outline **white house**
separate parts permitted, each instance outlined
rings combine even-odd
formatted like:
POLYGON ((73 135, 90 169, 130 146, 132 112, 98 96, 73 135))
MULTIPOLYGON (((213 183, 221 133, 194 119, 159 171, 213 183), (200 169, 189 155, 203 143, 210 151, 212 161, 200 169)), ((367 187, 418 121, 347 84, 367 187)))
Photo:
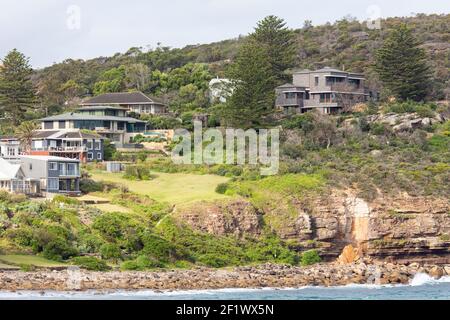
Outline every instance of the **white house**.
POLYGON ((2 158, 0 158, 0 190, 4 190, 13 193, 26 193, 24 194, 32 193, 32 181, 27 179, 26 179, 20 164, 13 164, 2 158))

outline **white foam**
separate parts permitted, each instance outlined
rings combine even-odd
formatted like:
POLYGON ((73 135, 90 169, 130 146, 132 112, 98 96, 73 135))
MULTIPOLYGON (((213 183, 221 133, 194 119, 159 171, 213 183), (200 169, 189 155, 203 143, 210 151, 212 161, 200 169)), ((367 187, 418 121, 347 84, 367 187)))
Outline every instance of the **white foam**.
POLYGON ((414 277, 410 282, 411 287, 412 286, 419 286, 431 284, 446 283, 450 282, 450 276, 446 276, 439 278, 441 279, 436 279, 424 273, 419 273, 414 276, 414 277))

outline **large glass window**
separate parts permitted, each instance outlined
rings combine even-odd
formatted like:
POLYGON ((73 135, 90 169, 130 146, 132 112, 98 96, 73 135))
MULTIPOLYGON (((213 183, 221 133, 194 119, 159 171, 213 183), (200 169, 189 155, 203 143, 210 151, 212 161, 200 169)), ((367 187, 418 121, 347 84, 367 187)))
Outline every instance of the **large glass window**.
POLYGON ((48 130, 49 129, 53 129, 53 122, 51 121, 48 121, 44 122, 44 129, 48 130))
POLYGON ((78 175, 77 164, 73 163, 68 163, 67 166, 67 175, 70 176, 74 176, 78 175))
POLYGON ((59 179, 55 178, 49 178, 47 184, 47 189, 50 190, 54 191, 55 190, 59 190, 59 179))

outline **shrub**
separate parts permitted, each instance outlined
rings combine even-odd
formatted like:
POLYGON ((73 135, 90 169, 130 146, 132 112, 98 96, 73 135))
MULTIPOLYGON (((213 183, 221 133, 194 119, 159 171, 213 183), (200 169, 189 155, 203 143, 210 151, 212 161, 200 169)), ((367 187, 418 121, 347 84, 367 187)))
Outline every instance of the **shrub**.
POLYGON ((229 262, 228 262, 226 257, 222 257, 217 254, 212 253, 209 253, 201 255, 197 258, 197 261, 205 265, 210 267, 217 268, 225 267, 229 262))
POLYGON ((174 259, 180 255, 177 252, 176 248, 173 244, 166 240, 162 238, 152 234, 146 233, 141 238, 144 245, 143 251, 146 255, 151 257, 158 261, 167 262, 170 260, 176 260, 174 259))
POLYGON ((77 254, 77 250, 69 245, 66 241, 60 238, 56 238, 45 245, 43 251, 43 256, 48 259, 57 261, 66 260, 76 255, 77 254))
POLYGON ((55 195, 52 200, 56 203, 62 203, 70 205, 78 205, 80 202, 76 199, 72 198, 62 195, 55 195))
POLYGON ((159 261, 147 256, 148 255, 139 255, 135 261, 140 271, 141 270, 142 270, 154 268, 160 268, 164 267, 164 264, 160 262, 159 261))
POLYGON ((220 185, 219 183, 215 189, 215 193, 216 192, 220 194, 225 194, 228 188, 228 183, 220 183, 220 185))
POLYGON ((303 252, 301 256, 301 265, 303 266, 307 266, 322 262, 321 261, 321 259, 317 250, 310 250, 303 252))
POLYGON ((105 243, 107 244, 103 244, 100 248, 100 253, 103 259, 119 259, 121 256, 121 251, 119 247, 115 244, 105 243))
POLYGON ((126 271, 130 270, 131 271, 135 270, 139 270, 139 267, 136 261, 134 260, 128 260, 130 261, 126 261, 121 264, 120 267, 121 270, 126 271))
POLYGON ((387 124, 379 123, 373 123, 371 126, 370 132, 375 135, 382 136, 384 136, 390 133, 390 128, 387 124))
POLYGON ((85 256, 81 256, 83 257, 76 257, 71 259, 71 263, 80 267, 84 269, 95 271, 106 271, 111 269, 111 267, 107 265, 108 264, 104 261, 100 259, 93 257, 85 256))
POLYGON ((150 169, 144 165, 128 165, 127 167, 126 165, 125 173, 123 177, 126 179, 133 180, 149 180, 151 177, 150 169))
POLYGON ((89 179, 81 179, 80 182, 80 191, 85 194, 92 192, 100 192, 103 190, 103 186, 102 183, 94 181, 95 180, 89 179))

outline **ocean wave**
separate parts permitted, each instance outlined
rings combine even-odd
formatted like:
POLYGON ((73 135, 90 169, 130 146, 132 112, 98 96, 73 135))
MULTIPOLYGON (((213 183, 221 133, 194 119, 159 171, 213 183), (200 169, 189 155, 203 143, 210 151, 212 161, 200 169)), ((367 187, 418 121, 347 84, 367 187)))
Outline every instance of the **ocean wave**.
POLYGON ((441 279, 436 279, 427 274, 423 273, 419 273, 417 274, 416 274, 412 280, 411 280, 409 285, 414 286, 419 286, 433 284, 446 283, 450 283, 450 276, 446 276, 439 278, 441 279))

